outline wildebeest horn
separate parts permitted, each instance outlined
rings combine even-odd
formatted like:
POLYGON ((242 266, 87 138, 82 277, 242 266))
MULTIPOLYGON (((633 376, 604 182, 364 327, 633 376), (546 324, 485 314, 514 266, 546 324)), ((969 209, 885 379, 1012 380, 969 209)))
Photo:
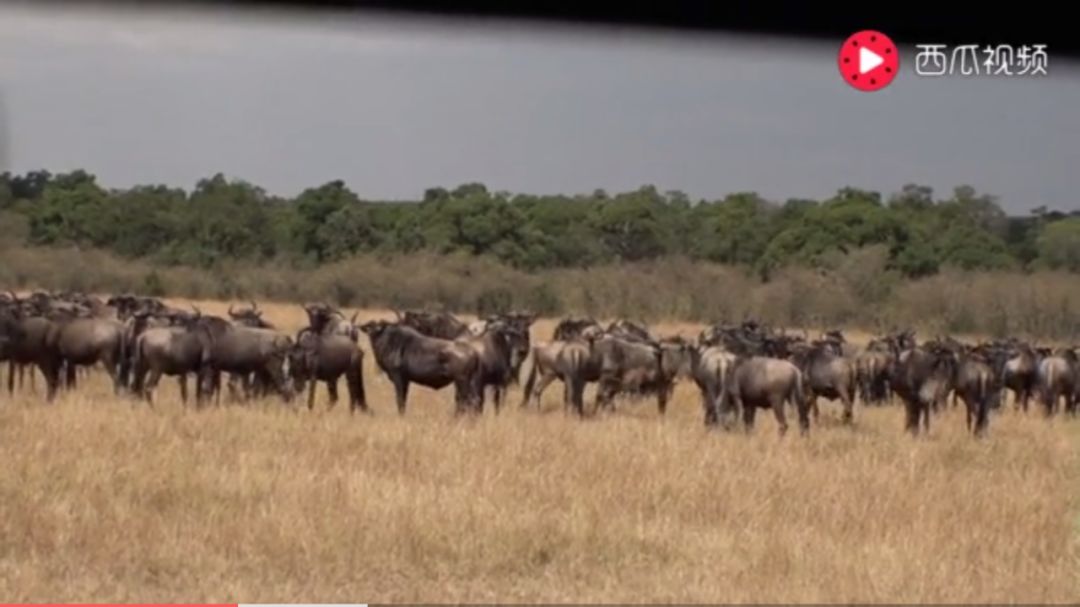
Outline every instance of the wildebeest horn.
POLYGON ((233 303, 232 305, 231 302, 228 310, 228 314, 231 316, 235 316, 233 303))
POLYGON ((191 304, 191 306, 196 314, 196 315, 201 316, 201 311, 198 307, 193 304, 191 304))
POLYGON ((403 317, 400 311, 396 309, 393 310, 393 311, 398 321, 402 321, 403 317))
POLYGON ((11 296, 12 300, 16 303, 20 301, 17 295, 13 290, 9 290, 8 292, 11 296))
POLYGON ((250 301, 251 305, 251 308, 253 312, 258 310, 257 305, 257 303, 253 300, 250 301))
POLYGON ((350 320, 350 324, 351 323, 355 325, 359 311, 357 311, 359 310, 355 311, 350 320))

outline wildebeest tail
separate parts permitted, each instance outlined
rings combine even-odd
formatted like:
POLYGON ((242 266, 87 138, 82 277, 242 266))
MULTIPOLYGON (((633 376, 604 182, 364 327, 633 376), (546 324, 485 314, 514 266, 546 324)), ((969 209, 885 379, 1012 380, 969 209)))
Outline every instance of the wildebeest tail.
POLYGON ((528 405, 527 404, 532 395, 538 372, 539 358, 534 350, 531 356, 531 367, 523 391, 523 395, 522 406, 528 405))
POLYGON ((807 402, 804 387, 804 379, 802 371, 795 373, 795 379, 792 386, 790 397, 793 403, 799 408, 803 407, 807 402))

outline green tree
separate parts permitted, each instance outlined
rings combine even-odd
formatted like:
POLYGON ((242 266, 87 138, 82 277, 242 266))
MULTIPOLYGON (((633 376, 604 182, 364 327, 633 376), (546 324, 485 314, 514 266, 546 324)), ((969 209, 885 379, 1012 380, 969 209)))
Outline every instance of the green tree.
POLYGON ((1073 272, 1080 271, 1080 217, 1074 217, 1050 223, 1046 226, 1037 240, 1038 260, 1040 264, 1053 269, 1063 269, 1073 272))

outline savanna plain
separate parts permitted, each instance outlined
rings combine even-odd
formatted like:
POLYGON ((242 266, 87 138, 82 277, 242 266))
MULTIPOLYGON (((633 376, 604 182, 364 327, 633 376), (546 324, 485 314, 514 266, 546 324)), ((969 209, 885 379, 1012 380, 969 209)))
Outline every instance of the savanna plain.
MULTIPOLYGON (((1080 602, 1080 499, 1080 421, 1015 411, 1011 403, 992 417, 988 438, 976 441, 966 431, 961 407, 934 416, 929 437, 906 436, 900 406, 857 407, 854 428, 841 426, 839 404, 821 401, 821 417, 804 439, 795 431, 780 439, 772 415, 760 415, 753 433, 705 431, 697 387, 683 379, 664 417, 652 400, 618 400, 615 412, 582 421, 564 413, 557 381, 546 390, 540 410, 520 408, 521 387, 513 388, 503 411, 471 419, 453 417, 452 392, 413 387, 405 416, 396 414, 391 383, 378 373, 363 334, 365 384, 374 415, 349 415, 346 399, 331 409, 322 385, 312 412, 301 397, 286 406, 278 398, 185 409, 174 380, 163 378, 153 407, 113 393, 102 370, 46 406, 40 375, 35 388, 0 395, 0 596, 10 602, 856 602, 1080 602)), ((261 303, 266 318, 292 333, 306 321, 299 305, 261 303)), ((698 325, 656 324, 657 333, 695 335, 698 325)), ((533 341, 548 338, 556 321, 544 318, 533 326, 533 341)), ((224 315, 228 302, 198 301, 201 311, 224 315)), ((393 317, 388 311, 361 310, 359 319, 393 317)))

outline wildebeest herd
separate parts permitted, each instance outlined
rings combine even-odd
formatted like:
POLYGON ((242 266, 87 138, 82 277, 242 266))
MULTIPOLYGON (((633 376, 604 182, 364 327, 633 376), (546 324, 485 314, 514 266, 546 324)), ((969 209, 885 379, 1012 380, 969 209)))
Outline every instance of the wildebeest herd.
POLYGON ((289 402, 306 388, 311 409, 317 382, 326 383, 332 406, 338 399, 338 379, 345 377, 351 411, 371 412, 365 395, 361 333, 366 334, 376 367, 394 384, 397 411, 404 415, 410 384, 438 390, 453 385, 455 413, 482 413, 489 390, 497 413, 510 387, 517 384, 525 362, 531 360, 522 392, 521 407, 537 405, 546 386, 559 379, 566 409, 585 418, 584 387, 596 383, 595 410, 612 410, 617 397, 653 397, 663 415, 678 380, 692 381, 700 391, 705 426, 729 428, 741 416, 744 426, 752 429, 757 409, 772 409, 782 435, 788 427, 785 409, 792 406, 803 434, 818 415, 818 399, 840 401, 843 423, 853 424, 855 402, 878 407, 899 398, 905 412, 905 429, 915 434, 929 429, 931 415, 948 405, 965 404, 967 428, 978 437, 987 431, 991 413, 1011 390, 1017 407, 1026 411, 1033 399, 1052 417, 1062 401, 1066 414, 1075 415, 1080 383, 1080 361, 1074 348, 1042 348, 1015 338, 969 344, 945 336, 919 343, 913 331, 897 331, 872 339, 864 349, 849 343, 841 331, 827 331, 817 338, 776 330, 753 320, 710 325, 694 338, 655 335, 643 324, 621 318, 605 326, 591 318, 563 318, 548 340, 534 343, 529 336, 537 316, 526 313, 496 314, 469 324, 446 312, 397 311, 395 321, 379 320, 363 323, 322 302, 303 305, 309 324, 292 336, 267 323, 256 303, 229 307, 226 318, 169 306, 155 298, 122 294, 104 299, 81 293, 37 292, 21 297, 12 292, 0 294, 0 361, 8 361, 8 392, 34 385, 34 368, 45 378, 45 400, 52 401, 60 390, 76 390, 79 376, 92 366, 103 366, 116 390, 150 402, 162 375, 177 377, 183 402, 188 402, 188 377, 194 377, 196 406, 221 399, 221 376, 226 374, 230 400, 275 395, 289 402))

